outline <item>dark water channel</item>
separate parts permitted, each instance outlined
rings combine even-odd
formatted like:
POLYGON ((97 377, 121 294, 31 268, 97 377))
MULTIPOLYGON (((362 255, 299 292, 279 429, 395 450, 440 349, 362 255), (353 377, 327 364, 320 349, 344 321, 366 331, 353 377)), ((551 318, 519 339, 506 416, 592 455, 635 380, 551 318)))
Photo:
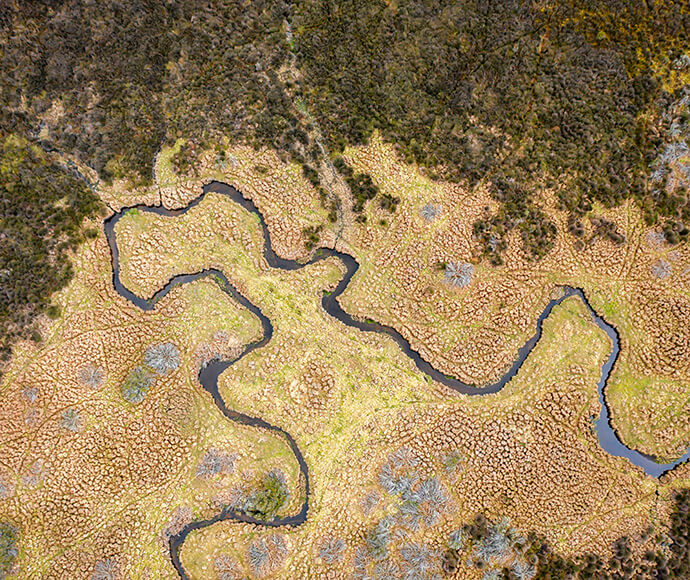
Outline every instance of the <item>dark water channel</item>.
POLYGON ((346 325, 368 332, 384 333, 396 342, 402 351, 414 361, 419 370, 434 380, 458 392, 469 395, 484 395, 498 392, 515 376, 542 336, 543 323, 555 306, 570 297, 577 296, 590 311, 594 321, 610 338, 614 347, 603 366, 598 388, 601 411, 596 424, 596 433, 600 445, 608 454, 624 457, 653 477, 658 477, 690 458, 690 450, 677 461, 667 464, 657 463, 653 458, 625 446, 620 440, 610 423, 609 412, 605 396, 605 386, 619 356, 620 342, 617 330, 596 313, 582 289, 564 286, 561 296, 550 301, 537 319, 535 333, 518 351, 518 356, 506 373, 493 384, 480 387, 462 382, 439 371, 421 357, 398 331, 391 327, 374 322, 367 322, 355 319, 340 307, 338 299, 360 266, 353 256, 331 249, 321 249, 308 261, 302 262, 281 258, 275 254, 264 218, 254 203, 230 185, 215 181, 204 186, 202 194, 182 209, 170 210, 160 206, 138 205, 122 209, 104 221, 105 232, 111 251, 114 287, 119 294, 143 310, 150 311, 173 287, 210 276, 216 280, 223 291, 259 318, 263 331, 262 338, 248 345, 239 356, 231 360, 215 360, 201 369, 199 379, 203 387, 213 398, 220 411, 229 419, 241 424, 263 428, 272 431, 285 440, 297 459, 304 484, 305 499, 300 511, 295 515, 268 521, 258 520, 237 510, 225 509, 211 519, 192 522, 170 539, 171 560, 182 579, 188 578, 180 560, 180 549, 190 531, 204 528, 221 520, 233 520, 273 527, 299 525, 306 521, 310 491, 308 467, 295 441, 287 432, 259 418, 249 416, 227 408, 218 390, 218 377, 226 369, 249 353, 266 345, 272 339, 273 329, 271 322, 259 308, 238 292, 221 271, 214 269, 207 269, 197 273, 176 275, 148 300, 137 296, 121 283, 119 273, 119 254, 114 225, 131 209, 172 217, 182 215, 200 203, 208 192, 221 193, 259 217, 264 236, 264 256, 270 267, 286 270, 296 270, 313 263, 331 257, 339 258, 347 270, 333 292, 323 294, 322 305, 326 312, 346 325))

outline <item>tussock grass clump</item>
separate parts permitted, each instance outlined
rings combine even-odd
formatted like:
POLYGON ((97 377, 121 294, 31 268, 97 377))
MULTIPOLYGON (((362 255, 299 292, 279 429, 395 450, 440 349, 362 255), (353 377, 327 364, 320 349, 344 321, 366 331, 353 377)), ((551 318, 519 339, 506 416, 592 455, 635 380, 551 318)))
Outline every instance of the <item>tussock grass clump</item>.
POLYGON ((35 402, 38 397, 39 392, 37 387, 28 387, 22 391, 22 396, 31 403, 35 402))
POLYGON ((79 370, 78 379, 81 383, 93 389, 99 389, 104 385, 106 377, 105 371, 100 367, 90 365, 79 370))
POLYGON ((340 562, 343 558, 343 553, 346 547, 345 541, 337 537, 327 537, 321 543, 319 549, 319 556, 325 563, 330 564, 340 562))
POLYGON ((240 576, 240 569, 237 562, 229 555, 221 555, 214 559, 214 567, 218 580, 234 580, 240 576))
POLYGON ((425 219, 426 221, 430 222, 440 215, 441 211, 441 207, 436 205, 432 203, 429 203, 421 208, 420 213, 421 217, 425 219))
POLYGON ((227 453, 215 448, 210 448, 204 455, 197 466, 196 473, 197 477, 204 479, 209 479, 217 475, 224 473, 233 473, 234 469, 234 463, 237 458, 237 454, 227 453))
POLYGON ((180 363, 180 354, 178 348, 172 343, 168 342, 155 345, 150 347, 146 352, 144 358, 145 364, 159 374, 164 375, 178 368, 180 363))

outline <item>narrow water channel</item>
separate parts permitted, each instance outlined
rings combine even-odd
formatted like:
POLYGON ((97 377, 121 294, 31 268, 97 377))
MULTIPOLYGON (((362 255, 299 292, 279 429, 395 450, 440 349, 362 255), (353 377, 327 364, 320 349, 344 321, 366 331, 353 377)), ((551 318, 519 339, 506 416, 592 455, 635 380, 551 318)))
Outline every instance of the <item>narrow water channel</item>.
POLYGON ((212 268, 193 274, 183 274, 175 276, 148 300, 139 297, 122 284, 119 273, 119 253, 114 226, 131 209, 172 217, 182 215, 200 203, 208 192, 223 194, 259 218, 264 237, 264 256, 270 267, 286 270, 296 270, 313 263, 331 257, 339 258, 347 270, 333 292, 323 295, 322 304, 326 312, 346 325, 368 332, 377 332, 389 335, 424 374, 454 390, 472 396, 497 393, 515 376, 542 336, 543 323, 556 305, 571 297, 578 297, 590 311, 594 321, 611 339, 612 351, 603 366, 598 386, 601 413, 596 423, 596 433, 600 446, 610 455, 624 457, 653 477, 658 477, 690 458, 690 450, 675 462, 666 464, 658 463, 653 458, 625 446, 612 428, 605 393, 606 384, 621 351, 618 331, 595 312, 582 289, 564 286, 561 296, 549 302, 537 319, 535 333, 518 351, 518 356, 508 371, 494 383, 480 387, 468 384, 440 372, 424 359, 396 329, 374 322, 366 322, 355 319, 341 308, 337 299, 345 290, 360 266, 352 255, 329 249, 320 249, 309 261, 303 262, 281 258, 274 253, 264 218, 254 203, 228 184, 215 181, 204 186, 202 194, 182 209, 170 210, 160 206, 138 205, 122 209, 105 220, 104 226, 111 253, 114 287, 119 294, 143 310, 152 310, 158 301, 177 285, 188 283, 211 275, 219 282, 221 289, 260 319, 263 330, 262 338, 248 345, 239 356, 231 360, 213 361, 199 371, 199 379, 204 389, 210 393, 221 412, 232 421, 273 431, 285 440, 295 454, 304 482, 305 499, 299 513, 285 518, 268 521, 258 520, 236 510, 225 510, 210 519, 192 522, 170 540, 171 559, 181 578, 188 579, 180 560, 180 549, 190 531, 203 528, 221 520, 233 520, 274 527, 299 525, 306 520, 309 498, 309 480, 308 467, 294 439, 285 431, 262 420, 227 408, 218 390, 218 377, 226 369, 249 353, 267 344, 272 338, 273 328, 269 319, 231 284, 223 273, 212 268))

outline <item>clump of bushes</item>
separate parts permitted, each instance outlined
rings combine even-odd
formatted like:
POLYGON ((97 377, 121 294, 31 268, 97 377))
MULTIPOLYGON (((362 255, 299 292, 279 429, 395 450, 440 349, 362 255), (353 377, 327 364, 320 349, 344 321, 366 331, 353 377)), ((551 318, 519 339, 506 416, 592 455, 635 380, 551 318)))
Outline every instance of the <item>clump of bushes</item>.
POLYGON ((177 174, 185 175, 196 166, 197 158, 197 147, 193 142, 191 143, 186 142, 181 144, 176 152, 172 156, 171 162, 177 174))
POLYGON ((410 578, 428 578, 433 577, 440 567, 441 563, 441 555, 437 550, 433 549, 426 545, 411 542, 401 546, 400 553, 404 567, 405 577, 410 578))
POLYGON ((399 203, 400 203, 400 198, 391 195, 387 193, 382 194, 380 199, 379 204, 381 208, 390 212, 391 213, 395 212, 399 203))
POLYGON ((121 387, 121 392, 124 399, 131 403, 137 404, 143 401, 148 391, 155 381, 155 377, 152 371, 146 367, 139 366, 131 370, 121 387))
POLYGON ((35 402, 39 395, 39 391, 37 387, 28 387, 23 390, 22 395, 27 400, 32 403, 35 402))
POLYGON ((268 520, 274 518, 283 506, 287 503, 289 496, 289 491, 284 474, 279 470, 272 470, 265 474, 259 484, 259 487, 250 494, 245 503, 244 507, 244 511, 249 514, 258 519, 268 520))
POLYGON ((515 229, 519 232, 523 247, 529 258, 537 260, 544 256, 553 247, 557 232, 556 226, 532 203, 528 194, 512 179, 496 178, 492 194, 501 204, 497 213, 492 215, 487 212, 483 218, 474 223, 473 228, 474 237, 480 242, 483 253, 495 266, 503 263, 502 254, 507 248, 507 235, 515 229))
POLYGON ((594 236, 601 236, 611 241, 617 245, 622 245, 625 241, 625 236, 618 232, 617 225, 613 222, 604 218, 592 216, 590 217, 590 221, 593 227, 594 236))
MULTIPOLYGON (((336 169, 343 177, 349 187, 354 199, 352 210, 356 213, 362 213, 365 203, 375 198, 379 193, 379 187, 373 183, 370 175, 365 173, 355 173, 351 167, 347 164, 341 156, 336 156, 333 161, 333 164, 336 169)), ((388 194, 383 194, 380 200, 380 207, 394 213, 400 200, 388 194)))
POLYGON ((303 236, 306 238, 305 243, 305 248, 308 250, 312 250, 319 243, 320 239, 320 233, 323 227, 321 224, 317 226, 309 226, 305 227, 302 231, 303 236))
POLYGON ((130 372, 121 386, 121 392, 124 399, 135 404, 142 402, 149 390, 154 384, 156 380, 156 375, 163 376, 177 369, 180 364, 180 352, 176 345, 170 342, 156 344, 150 347, 144 353, 144 364, 137 366, 130 372))
POLYGON ((393 528, 395 522, 393 516, 386 516, 367 532, 366 539, 366 544, 369 554, 376 559, 384 559, 388 554, 388 546, 392 539, 393 528))
POLYGON ((537 571, 530 559, 523 555, 528 541, 512 528, 508 519, 504 518, 494 523, 479 514, 474 521, 451 533, 447 541, 447 549, 443 556, 443 568, 449 573, 455 573, 463 560, 463 552, 465 562, 479 570, 484 570, 484 578, 517 578, 521 580, 529 580, 535 576, 537 571))
POLYGON ((317 170, 310 166, 305 163, 302 167, 303 174, 311 184, 315 187, 319 187, 320 183, 319 175, 317 170))
POLYGON ((442 512, 446 511, 450 504, 450 498, 446 491, 437 478, 433 477, 423 480, 408 490, 404 491, 401 495, 402 502, 398 519, 402 525, 416 531, 421 522, 430 527, 438 523, 442 512))
MULTIPOLYGON (((436 477, 423 477, 421 461, 408 447, 404 446, 389 455, 378 471, 378 482, 387 494, 394 497, 387 515, 372 524, 364 534, 363 543, 356 549, 354 562, 355 578, 389 578, 393 577, 418 578, 435 578, 441 570, 441 553, 428 544, 411 541, 410 534, 419 531, 421 524, 431 528, 438 523, 442 513, 450 511, 451 499, 441 482, 436 477), (396 544, 398 538, 408 538, 402 546, 396 544)), ((370 501, 366 499, 364 511, 368 513, 370 501)))
POLYGON ((460 471, 461 471, 463 467, 464 457, 458 450, 452 450, 444 455, 442 459, 443 464, 447 473, 451 474, 455 474, 460 471))
POLYGON ((417 469, 419 461, 407 447, 403 447, 389 455, 387 462, 383 464, 378 474, 379 482, 387 493, 399 496, 400 502, 398 509, 390 521, 382 520, 380 524, 401 526, 413 531, 417 530, 422 521, 428 526, 432 526, 437 523, 442 512, 450 506, 450 498, 442 485, 436 477, 422 478, 417 469))
POLYGON ((17 545, 19 537, 19 531, 11 524, 7 522, 0 522, 0 577, 4 577, 12 571, 18 554, 18 549, 17 545))
POLYGON ((363 210, 365 202, 374 198, 379 192, 379 188, 373 182, 370 176, 364 173, 359 173, 346 177, 346 181, 352 192, 354 198, 353 211, 360 214, 363 210))
POLYGON ((662 259, 658 259, 651 267, 651 271, 653 275, 657 278, 664 279, 671 275, 672 271, 672 267, 670 263, 662 259))
POLYGON ((656 542, 659 547, 654 553, 646 554, 644 567, 657 571, 657 578, 666 575, 670 578, 678 579, 690 577, 690 543, 688 539, 690 535, 690 489, 683 489, 676 492, 674 498, 674 508, 670 517, 670 524, 667 534, 670 544, 666 548, 662 544, 662 539, 660 535, 656 537, 656 542))
POLYGON ((381 486, 388 494, 395 495, 411 489, 414 484, 418 481, 420 476, 417 470, 419 464, 419 460, 411 451, 408 447, 402 447, 389 455, 386 463, 384 463, 379 471, 378 479, 381 486))
POLYGON ((258 576, 262 576, 266 573, 269 563, 269 554, 268 549, 264 540, 260 538, 251 542, 248 549, 248 560, 254 574, 258 576))
POLYGON ((598 580, 604 578, 615 580, 629 578, 664 578, 668 580, 681 580, 690 577, 690 543, 687 539, 690 534, 690 489, 683 489, 676 492, 673 499, 674 504, 667 529, 662 529, 654 536, 652 527, 639 538, 640 542, 651 542, 651 546, 641 555, 635 555, 630 538, 622 536, 612 544, 612 556, 606 559, 596 554, 587 553, 571 558, 565 558, 555 553, 543 538, 532 532, 523 537, 507 524, 507 520, 493 523, 480 514, 470 523, 464 525, 449 536, 443 564, 445 571, 450 574, 455 573, 464 560, 496 577, 523 580, 598 580), (467 560, 467 554, 473 557, 467 560))
POLYGON ((646 218, 650 225, 661 221, 666 240, 672 244, 687 240, 690 236, 690 205, 687 194, 690 190, 690 87, 686 86, 675 95, 668 95, 662 103, 662 133, 657 142, 658 154, 651 164, 652 171, 650 179, 654 203, 645 204, 646 218))

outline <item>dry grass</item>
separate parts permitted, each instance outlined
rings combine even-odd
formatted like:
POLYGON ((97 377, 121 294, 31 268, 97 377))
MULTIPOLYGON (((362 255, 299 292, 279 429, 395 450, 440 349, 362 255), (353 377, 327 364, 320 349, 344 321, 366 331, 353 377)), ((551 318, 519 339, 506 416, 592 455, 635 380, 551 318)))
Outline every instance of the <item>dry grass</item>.
MULTIPOLYGON (((574 299, 556 308, 544 326, 544 338, 516 378, 498 396, 461 397, 428 381, 390 339, 344 326, 324 313, 319 298, 343 276, 338 260, 331 259, 294 272, 275 271, 265 265, 258 219, 215 193, 183 217, 166 218, 135 212, 118 222, 123 283, 142 296, 150 296, 173 275, 215 266, 272 320, 276 334, 267 346, 242 359, 220 378, 221 392, 229 407, 267 420, 293 434, 309 465, 312 489, 308 522, 276 539, 266 529, 225 522, 190 535, 181 556, 193 579, 252 574, 251 555, 269 554, 259 572, 269 577, 349 577, 357 556, 370 573, 422 562, 419 555, 439 553, 453 530, 482 510, 495 520, 507 515, 518 529, 542 532, 560 552, 600 551, 621 535, 636 537, 652 518, 663 516, 670 487, 687 485, 687 468, 659 483, 601 450, 589 426, 599 411, 595 383, 611 344, 574 299), (415 480, 407 492, 394 493, 381 486, 379 474, 393 452, 403 447, 415 457, 415 480), (390 562, 378 561, 366 550, 366 537, 381 521, 391 522, 390 562), (331 565, 318 554, 327 538, 337 538, 344 545, 331 565), (431 504, 446 494, 441 510, 431 504)), ((57 298, 64 315, 44 328, 44 345, 19 344, 3 379, 0 515, 20 527, 20 577, 87 578, 105 561, 127 577, 173 577, 164 538, 190 519, 213 514, 221 504, 244 502, 262 475, 276 468, 285 472, 291 498, 281 513, 297 513, 302 500, 296 462, 283 442, 259 430, 241 427, 224 419, 195 381, 198 364, 220 354, 235 353, 260 334, 259 322, 207 280, 173 290, 152 313, 142 313, 114 293, 106 241, 101 237, 83 246, 76 258, 77 277, 57 298), (170 343, 179 349, 180 366, 159 374, 139 405, 124 402, 119 389, 129 372, 145 361, 149 348, 170 343), (209 453, 224 465, 198 474, 209 453)), ((376 139, 367 147, 347 153, 355 169, 369 172, 383 191, 402 199, 393 216, 371 204, 365 226, 347 219, 338 246, 356 256, 362 268, 340 301, 347 311, 395 326, 435 367, 479 384, 500 376, 532 329, 555 284, 583 286, 596 309, 621 330, 624 349, 608 390, 615 421, 627 443, 665 458, 676 455, 690 439, 686 386, 690 376, 685 313, 690 306, 690 250, 657 244, 632 205, 598 213, 615 222, 629 241, 621 248, 599 238, 579 252, 565 233, 565 217, 552 209, 548 191, 544 206, 561 230, 554 251, 537 264, 527 262, 517 242, 510 246, 505 266, 495 269, 477 261, 471 223, 493 204, 481 187, 471 192, 459 185, 433 183, 397 160, 391 149, 376 139), (444 284, 445 263, 473 264, 469 285, 444 284), (443 210, 430 221, 419 213, 429 202, 443 210)), ((238 186, 265 213, 276 251, 289 257, 305 256, 303 228, 324 222, 325 212, 295 166, 280 164, 274 155, 234 147, 225 167, 214 166, 212 153, 202 155, 196 175, 180 177, 170 171, 170 150, 163 150, 157 164, 158 188, 130 193, 121 184, 102 192, 115 207, 144 201, 180 207, 199 194, 202 180, 220 177, 238 186)), ((335 227, 322 233, 323 243, 336 243, 335 227)))
MULTIPOLYGON (((469 399, 432 387, 390 340, 348 328, 327 316, 320 307, 321 290, 332 286, 341 274, 334 259, 290 273, 268 269, 257 256, 246 256, 241 264, 222 264, 233 251, 222 247, 207 258, 231 273, 232 282, 274 322, 275 334, 271 342, 230 368, 221 378, 221 391, 232 407, 263 418, 293 433, 309 464, 313 491, 310 521, 290 534, 300 549, 289 553, 285 570, 292 577, 316 564, 320 539, 333 534, 346 540, 345 560, 349 562, 371 527, 400 500, 387 499, 366 518, 353 518, 363 498, 380 485, 377 474, 392 449, 408 444, 420 459, 420 481, 435 477, 450 490, 457 511, 424 520, 407 532, 438 539, 453 522, 464 521, 480 510, 498 517, 508 515, 523 529, 534 529, 546 535, 564 553, 600 549, 623 534, 636 535, 647 525, 650 511, 656 509, 656 483, 623 459, 612 458, 601 450, 590 428, 590 416, 599 414, 596 386, 601 366, 612 345, 574 298, 555 309, 545 326, 544 338, 516 378, 500 395, 469 399), (311 377, 320 364, 328 377, 327 405, 305 408, 302 392, 311 377), (448 471, 445 459, 455 452, 463 459, 459 475, 448 471)), ((183 548, 183 560, 195 577, 203 577, 231 541, 247 548, 258 531, 245 535, 242 527, 226 522, 194 534, 183 548)), ((183 252, 161 279, 173 272, 188 271, 196 258, 183 252)), ((203 237, 203 222, 187 224, 194 236, 203 237)), ((249 567, 245 555, 237 553, 237 562, 249 567)), ((123 237, 121 251, 126 254, 127 244, 123 237)))
POLYGON ((172 291, 151 314, 140 311, 116 295, 112 288, 109 254, 105 240, 101 237, 84 246, 76 257, 76 279, 56 299, 62 307, 62 317, 45 330, 45 343, 38 347, 28 343, 19 345, 2 381, 1 475, 5 492, 0 502, 1 518, 14 522, 20 531, 18 578, 87 578, 104 567, 99 562, 115 562, 123 578, 173 578, 165 536, 191 518, 214 515, 232 490, 277 467, 285 472, 296 500, 285 509, 291 512, 300 501, 297 464, 283 441, 257 429, 240 427, 224 418, 197 382, 198 350, 220 334, 240 345, 255 339, 262 332, 258 320, 222 293, 212 281, 204 280, 172 291), (173 343, 179 351, 179 366, 157 376, 143 401, 134 406, 122 399, 119 388, 130 370, 145 359, 148 350, 160 344, 173 343), (233 472, 206 479, 197 477, 196 466, 211 447, 236 454, 233 472))
MULTIPOLYGON (((615 423, 630 446, 664 458, 678 457, 690 441, 690 407, 683 393, 690 379, 690 247, 661 244, 643 222, 639 211, 631 202, 615 210, 595 209, 594 214, 615 222, 628 241, 621 247, 597 237, 581 251, 575 248, 575 238, 567 232, 566 215, 554 209, 552 192, 544 191, 543 207, 560 230, 554 250, 538 263, 528 262, 518 239, 514 239, 508 250, 504 266, 497 268, 477 262, 469 285, 460 289, 444 283, 444 264, 476 262, 478 254, 472 235, 472 222, 494 205, 481 186, 471 191, 459 185, 430 182, 412 167, 400 163, 390 146, 375 138, 368 147, 349 150, 349 159, 357 170, 369 172, 383 192, 401 198, 397 212, 391 216, 371 203, 366 224, 346 229, 345 242, 361 263, 362 269, 343 297, 342 303, 348 311, 394 326, 441 371, 481 385, 496 379, 514 359, 518 347, 532 334, 536 318, 556 285, 565 284, 583 287, 595 308, 620 330, 624 347, 609 389, 615 423), (418 213, 430 202, 443 206, 443 212, 431 223, 418 213), (658 276, 659 264, 663 264, 664 276, 658 276), (385 216, 388 225, 378 223, 385 216)), ((592 235, 592 228, 585 219, 585 240, 592 235)))

